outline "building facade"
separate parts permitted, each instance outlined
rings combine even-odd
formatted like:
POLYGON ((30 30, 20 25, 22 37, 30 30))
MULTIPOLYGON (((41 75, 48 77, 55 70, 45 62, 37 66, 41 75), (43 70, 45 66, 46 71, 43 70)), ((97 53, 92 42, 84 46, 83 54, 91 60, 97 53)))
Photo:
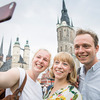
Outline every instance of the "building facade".
POLYGON ((20 44, 19 39, 17 36, 16 42, 14 44, 13 48, 12 61, 12 66, 10 67, 20 67, 25 69, 29 69, 29 59, 30 55, 28 54, 30 54, 30 50, 29 45, 27 40, 25 45, 24 48, 24 49, 20 47, 20 44), (21 53, 21 49, 23 52, 23 58, 21 54, 21 53))
POLYGON ((75 56, 74 51, 74 44, 73 44, 75 36, 75 32, 72 20, 69 19, 71 18, 69 18, 67 10, 65 4, 64 0, 63 0, 62 4, 62 8, 61 13, 62 14, 61 17, 60 22, 58 18, 57 27, 57 39, 58 45, 57 52, 60 52, 64 51, 62 52, 67 52, 71 54, 73 57, 75 61, 76 65, 76 70, 79 66, 79 62, 75 56))
POLYGON ((10 43, 8 53, 6 57, 6 61, 4 61, 3 47, 3 40, 5 39, 2 38, 0 50, 0 71, 6 71, 10 69, 11 67, 12 58, 11 53, 11 41, 10 43))
POLYGON ((21 48, 20 45, 19 38, 17 37, 16 41, 13 46, 13 53, 11 56, 11 41, 10 44, 8 52, 8 55, 6 57, 6 61, 4 61, 3 57, 4 59, 3 48, 3 37, 2 39, 0 51, 0 71, 6 71, 13 67, 20 67, 25 69, 29 69, 29 64, 30 54, 30 50, 29 45, 27 40, 26 43, 24 47, 25 48, 21 48), (23 53, 23 57, 22 58, 21 51, 22 49, 23 53))

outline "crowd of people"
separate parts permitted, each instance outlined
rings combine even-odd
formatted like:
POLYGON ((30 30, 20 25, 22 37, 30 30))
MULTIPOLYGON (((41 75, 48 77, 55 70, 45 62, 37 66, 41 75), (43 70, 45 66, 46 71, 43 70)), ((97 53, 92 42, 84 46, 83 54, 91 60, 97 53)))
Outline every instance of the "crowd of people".
POLYGON ((79 71, 79 75, 77 75, 77 72, 75 67, 75 63, 73 57, 67 52, 60 52, 55 55, 52 66, 50 69, 50 75, 54 80, 54 85, 50 87, 50 88, 47 92, 47 88, 44 89, 45 92, 42 94, 42 90, 40 85, 37 81, 37 79, 40 73, 44 71, 50 65, 51 55, 48 50, 44 49, 39 49, 35 54, 32 60, 32 68, 29 70, 25 70, 21 68, 13 68, 9 70, 6 72, 0 72, 0 88, 6 88, 6 96, 9 95, 11 95, 16 89, 20 87, 24 79, 25 75, 26 72, 27 76, 27 80, 24 88, 21 95, 20 96, 19 100, 100 100, 100 76, 100 62, 98 58, 97 57, 97 53, 99 50, 99 46, 98 44, 99 40, 97 34, 91 31, 80 29, 76 32, 76 35, 74 41, 74 49, 76 57, 83 65, 81 66, 79 71))

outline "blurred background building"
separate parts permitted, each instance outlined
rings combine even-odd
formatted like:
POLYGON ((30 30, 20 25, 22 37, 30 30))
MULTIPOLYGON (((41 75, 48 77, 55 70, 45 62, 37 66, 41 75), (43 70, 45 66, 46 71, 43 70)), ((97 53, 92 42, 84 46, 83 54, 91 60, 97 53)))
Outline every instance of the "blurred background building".
POLYGON ((30 68, 29 67, 30 52, 30 50, 29 45, 27 40, 26 43, 24 47, 25 48, 21 48, 20 45, 19 38, 17 37, 15 42, 13 46, 13 54, 11 54, 12 50, 11 45, 12 47, 12 45, 11 41, 9 47, 8 52, 8 56, 7 54, 6 59, 4 62, 4 57, 5 55, 3 53, 3 49, 6 48, 6 47, 3 48, 3 42, 4 38, 2 38, 0 50, 0 71, 6 71, 13 67, 20 67, 26 69, 30 68), (23 51, 23 58, 21 54, 21 53, 21 49, 23 51))

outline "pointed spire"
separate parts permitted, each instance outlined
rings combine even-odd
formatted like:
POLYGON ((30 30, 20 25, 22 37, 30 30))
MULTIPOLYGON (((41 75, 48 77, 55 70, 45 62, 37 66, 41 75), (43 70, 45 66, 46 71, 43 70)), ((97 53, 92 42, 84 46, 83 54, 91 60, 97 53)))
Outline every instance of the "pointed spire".
POLYGON ((0 56, 3 56, 3 36, 2 39, 0 50, 0 56))
POLYGON ((62 12, 61 21, 61 22, 66 21, 66 22, 70 27, 70 21, 69 17, 67 13, 67 11, 64 0, 63 0, 62 9, 61 14, 62 12))
POLYGON ((63 6, 62 4, 63 10, 67 10, 65 4, 64 0, 63 1, 63 6))
POLYGON ((9 55, 5 56, 11 58, 11 47, 12 41, 10 41, 10 44, 8 54, 9 55))

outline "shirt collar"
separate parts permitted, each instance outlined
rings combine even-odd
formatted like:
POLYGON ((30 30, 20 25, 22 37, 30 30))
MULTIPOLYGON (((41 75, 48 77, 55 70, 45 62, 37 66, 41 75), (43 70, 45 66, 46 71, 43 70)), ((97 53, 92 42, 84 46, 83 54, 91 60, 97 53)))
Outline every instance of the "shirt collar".
POLYGON ((96 63, 92 66, 92 70, 95 71, 99 68, 100 68, 100 61, 96 63))
MULTIPOLYGON (((91 67, 91 69, 89 70, 96 71, 100 66, 100 61, 96 63, 91 67)), ((85 73, 85 66, 83 64, 83 73, 85 73)))

